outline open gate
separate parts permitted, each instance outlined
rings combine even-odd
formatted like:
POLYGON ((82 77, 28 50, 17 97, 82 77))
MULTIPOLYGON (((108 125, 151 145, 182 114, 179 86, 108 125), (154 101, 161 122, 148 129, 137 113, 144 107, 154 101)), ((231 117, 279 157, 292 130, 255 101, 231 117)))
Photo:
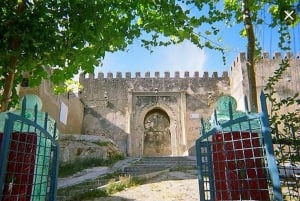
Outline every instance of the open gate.
POLYGON ((200 201, 237 200, 258 200, 262 201, 277 200, 283 200, 279 175, 273 148, 272 138, 270 132, 264 94, 262 92, 261 97, 262 113, 255 114, 249 113, 240 114, 236 115, 232 109, 231 103, 228 103, 228 120, 219 120, 216 111, 213 119, 214 123, 214 127, 208 131, 205 130, 205 126, 202 119, 202 133, 200 137, 196 142, 196 147, 200 201))
POLYGON ((56 200, 57 179, 58 169, 58 156, 59 146, 56 137, 56 124, 50 124, 51 120, 46 113, 38 112, 37 105, 33 111, 25 111, 26 100, 24 99, 21 113, 6 113, 5 116, 4 130, 0 134, 0 200, 5 201, 12 201, 16 200, 25 201, 32 201, 56 200), (45 116, 41 120, 41 115, 45 116))

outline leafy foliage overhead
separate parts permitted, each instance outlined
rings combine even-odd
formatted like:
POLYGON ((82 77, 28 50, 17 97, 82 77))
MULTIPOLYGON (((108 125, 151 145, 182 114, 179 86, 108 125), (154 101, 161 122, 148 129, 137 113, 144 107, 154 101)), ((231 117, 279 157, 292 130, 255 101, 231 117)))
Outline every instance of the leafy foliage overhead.
MULTIPOLYGON (((128 0, 124 1, 118 0, 57 0, 53 1, 45 0, 5 0, 0 3, 0 89, 1 92, 13 82, 14 87, 22 81, 22 73, 29 73, 29 86, 37 86, 44 79, 50 79, 55 84, 59 84, 71 78, 81 70, 90 73, 94 72, 94 67, 99 66, 106 53, 123 50, 136 39, 140 39, 144 47, 150 49, 154 46, 164 46, 189 40, 200 48, 206 47, 223 51, 219 43, 222 39, 213 40, 209 39, 219 34, 218 23, 225 23, 233 27, 236 23, 242 23, 243 13, 241 1, 235 0, 214 1, 206 0, 128 0)), ((273 0, 272 4, 267 1, 249 1, 253 20, 257 25, 265 22, 259 15, 260 10, 269 5, 272 21, 270 26, 275 26, 280 23, 282 18, 280 8, 293 5, 296 0, 289 0, 284 3, 280 0, 273 0)), ((0 98, 1 102, 8 99, 12 100, 17 95, 13 87, 9 88, 0 98)), ((299 22, 298 18, 295 23, 299 22)))
POLYGON ((174 0, 153 1, 143 0, 57 0, 53 1, 43 0, 4 0, 0 4, 0 91, 9 88, 6 93, 1 96, 1 102, 16 97, 16 92, 9 82, 12 81, 14 87, 21 82, 23 72, 29 73, 29 83, 31 87, 40 84, 42 79, 50 79, 55 84, 59 84, 71 78, 81 70, 92 73, 95 66, 99 66, 106 53, 123 50, 137 38, 141 38, 143 45, 147 48, 154 46, 181 42, 185 39, 192 40, 200 47, 200 43, 193 31, 197 25, 189 15, 189 11, 184 9, 174 0), (174 35, 180 36, 174 41, 174 35))
MULTIPOLYGON (((22 1, 13 0, 0 4, 0 65, 1 69, 0 73, 3 75, 8 69, 11 56, 18 56, 17 71, 18 75, 24 71, 30 72, 30 83, 32 86, 40 83, 42 78, 47 78, 48 74, 44 67, 48 65, 52 70, 51 78, 54 83, 58 83, 72 77, 75 74, 81 69, 87 72, 93 72, 95 66, 98 66, 104 57, 106 52, 113 52, 119 50, 123 50, 137 38, 141 37, 144 32, 151 34, 144 34, 143 43, 145 47, 149 48, 154 45, 167 45, 176 42, 169 37, 175 35, 179 36, 177 42, 198 37, 193 33, 194 27, 199 24, 193 22, 188 15, 188 11, 183 10, 182 7, 173 1, 159 1, 137 0, 126 1, 112 0, 91 1, 83 0, 64 0, 50 1, 46 0, 24 1, 22 5, 24 8, 20 13, 20 5, 22 1), (20 40, 19 48, 13 49, 12 44, 16 39, 20 40), (169 38, 169 40, 160 40, 157 34, 161 34, 169 38)), ((196 44, 200 44, 198 40, 193 39, 196 44)))
MULTIPOLYGON (((267 0, 216 0, 212 1, 206 0, 191 0, 186 2, 196 7, 200 14, 199 20, 210 25, 210 30, 204 33, 215 33, 216 35, 223 30, 219 30, 221 23, 227 25, 227 27, 233 27, 239 25, 241 25, 240 35, 245 38, 247 34, 247 27, 245 23, 245 18, 250 17, 253 25, 255 28, 261 26, 278 29, 280 37, 278 47, 283 50, 288 50, 290 47, 291 38, 289 32, 289 28, 299 25, 300 19, 300 4, 299 0, 275 0, 271 1, 267 0), (203 12, 203 10, 208 12, 203 12)), ((256 38, 258 44, 260 43, 259 38, 256 38)))

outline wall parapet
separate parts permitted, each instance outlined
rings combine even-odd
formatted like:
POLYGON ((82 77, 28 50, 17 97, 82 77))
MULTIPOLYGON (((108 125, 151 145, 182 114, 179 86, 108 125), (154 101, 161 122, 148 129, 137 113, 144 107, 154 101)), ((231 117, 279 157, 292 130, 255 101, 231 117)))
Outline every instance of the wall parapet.
MULTIPOLYGON (((270 55, 268 52, 263 52, 261 56, 259 61, 258 62, 258 63, 266 61, 274 61, 278 62, 279 60, 286 59, 298 61, 300 60, 300 52, 296 55, 295 55, 291 52, 286 52, 283 56, 283 54, 279 52, 275 52, 273 56, 271 58, 270 55)), ((241 66, 241 64, 246 63, 247 59, 245 51, 238 54, 238 55, 231 66, 231 70, 236 67, 241 66)))
POLYGON ((223 71, 222 75, 220 76, 219 77, 218 72, 212 72, 211 76, 207 71, 204 72, 202 77, 200 77, 200 75, 199 71, 195 71, 192 77, 189 71, 185 71, 182 78, 181 75, 179 71, 175 71, 173 76, 170 75, 172 74, 168 71, 164 72, 164 76, 160 76, 160 72, 154 72, 153 76, 150 75, 152 74, 149 71, 145 72, 144 77, 141 76, 141 72, 136 72, 134 77, 133 78, 131 72, 126 72, 124 78, 121 72, 116 72, 115 76, 114 77, 113 73, 109 72, 106 74, 106 78, 103 72, 99 72, 97 76, 94 74, 83 74, 85 73, 80 74, 80 81, 83 81, 89 79, 129 79, 148 78, 153 78, 174 79, 179 78, 177 79, 183 78, 181 79, 188 78, 197 78, 201 79, 216 78, 214 79, 223 78, 228 78, 229 76, 228 71, 223 71))

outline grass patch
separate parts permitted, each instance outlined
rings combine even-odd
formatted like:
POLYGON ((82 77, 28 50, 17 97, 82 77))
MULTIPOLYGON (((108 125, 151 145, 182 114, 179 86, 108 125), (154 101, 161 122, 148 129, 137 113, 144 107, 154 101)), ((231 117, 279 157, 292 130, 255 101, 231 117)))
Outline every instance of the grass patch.
POLYGON ((145 182, 142 179, 134 178, 130 176, 120 176, 119 179, 119 181, 117 181, 114 179, 111 180, 108 184, 106 188, 106 191, 108 195, 112 195, 113 194, 121 191, 125 189, 129 188, 133 186, 141 185, 141 184, 145 182))
POLYGON ((70 200, 75 201, 79 201, 92 199, 100 197, 108 197, 108 195, 106 191, 101 189, 94 189, 81 193, 78 194, 73 196, 72 197, 70 200))
POLYGON ((145 179, 134 178, 130 176, 120 176, 116 176, 118 173, 115 174, 116 177, 112 179, 103 179, 102 176, 99 180, 95 180, 86 182, 65 188, 61 189, 58 189, 57 196, 58 194, 58 200, 63 198, 66 201, 71 201, 92 200, 101 197, 108 197, 115 193, 116 193, 125 189, 145 183, 145 179), (104 186, 103 188, 99 188, 100 186, 104 186))
POLYGON ((123 160, 125 156, 121 155, 116 155, 107 159, 99 158, 87 158, 77 159, 74 161, 70 163, 61 164, 60 163, 58 176, 61 177, 67 177, 72 175, 85 169, 100 166, 109 166, 115 163, 120 160, 123 160))
POLYGON ((121 170, 117 170, 119 171, 116 171, 112 173, 105 174, 105 175, 100 178, 102 179, 112 179, 117 178, 125 175, 124 174, 121 170))
MULTIPOLYGON (((62 200, 69 201, 73 200, 83 194, 91 194, 95 195, 99 193, 100 192, 94 192, 93 190, 98 188, 99 186, 108 185, 106 184, 110 181, 109 179, 105 179, 99 178, 100 179, 91 180, 83 182, 79 184, 74 185, 67 187, 58 189, 57 192, 57 200, 62 200), (62 198, 64 198, 69 198, 66 200, 62 198)), ((106 192, 104 195, 104 193, 99 197, 104 197, 106 196, 106 192)), ((101 189, 104 190, 106 189, 101 189)))
POLYGON ((111 142, 107 141, 95 141, 97 142, 92 142, 95 144, 99 146, 108 146, 109 144, 113 144, 111 142))

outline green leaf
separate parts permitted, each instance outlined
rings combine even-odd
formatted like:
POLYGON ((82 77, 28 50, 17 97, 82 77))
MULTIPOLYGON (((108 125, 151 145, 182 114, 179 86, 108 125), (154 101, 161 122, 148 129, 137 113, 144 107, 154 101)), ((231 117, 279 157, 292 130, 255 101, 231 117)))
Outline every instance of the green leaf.
POLYGON ((137 21, 137 23, 139 26, 143 24, 143 21, 141 17, 139 17, 137 21))
POLYGON ((211 35, 212 33, 211 32, 207 30, 208 31, 205 31, 206 36, 207 35, 211 35))
POLYGON ((270 6, 268 11, 273 15, 275 16, 276 15, 279 13, 279 6, 277 5, 273 5, 271 6, 270 6))
POLYGON ((243 37, 247 37, 247 32, 246 28, 243 28, 240 33, 241 36, 243 37))

